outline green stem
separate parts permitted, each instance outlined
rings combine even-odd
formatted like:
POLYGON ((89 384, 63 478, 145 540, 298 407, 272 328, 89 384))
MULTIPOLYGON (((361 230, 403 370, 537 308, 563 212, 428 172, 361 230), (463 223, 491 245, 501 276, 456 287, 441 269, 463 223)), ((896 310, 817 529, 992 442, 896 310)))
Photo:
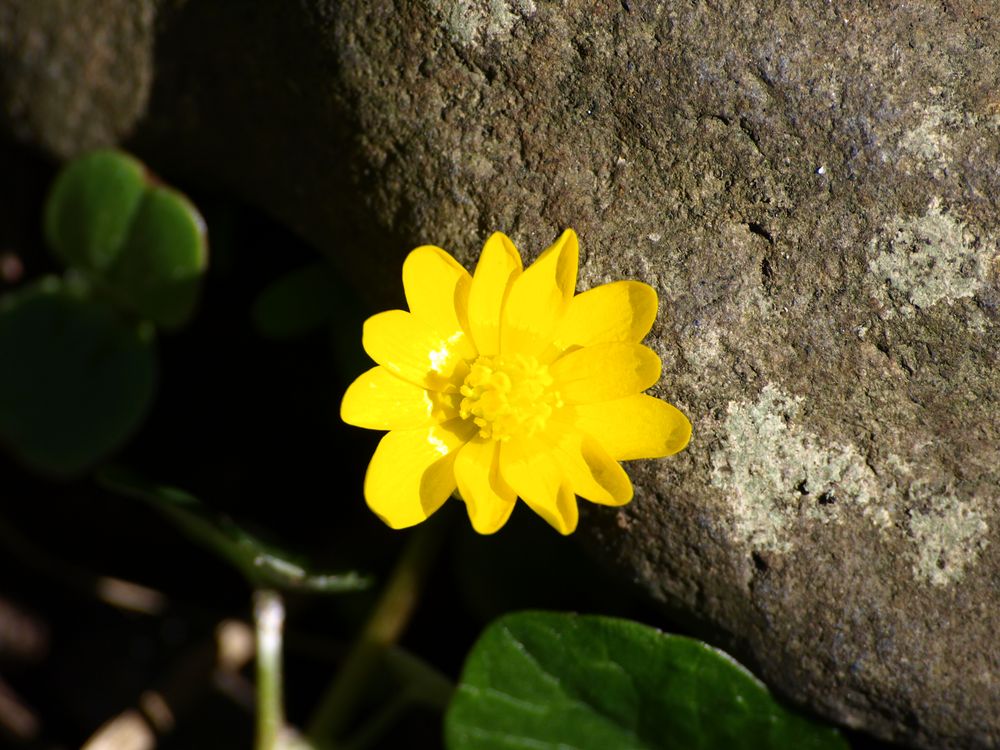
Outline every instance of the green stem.
POLYGON ((284 617, 284 606, 280 594, 271 590, 256 590, 254 594, 254 615, 257 653, 256 662, 256 750, 278 750, 280 738, 284 728, 284 717, 282 695, 282 636, 284 617))
POLYGON ((408 623, 416 605, 425 575, 430 566, 444 527, 442 523, 427 523, 411 535, 373 611, 354 644, 338 674, 323 696, 308 728, 308 736, 316 747, 329 747, 331 743, 342 736, 373 671, 388 648, 395 644, 408 623))

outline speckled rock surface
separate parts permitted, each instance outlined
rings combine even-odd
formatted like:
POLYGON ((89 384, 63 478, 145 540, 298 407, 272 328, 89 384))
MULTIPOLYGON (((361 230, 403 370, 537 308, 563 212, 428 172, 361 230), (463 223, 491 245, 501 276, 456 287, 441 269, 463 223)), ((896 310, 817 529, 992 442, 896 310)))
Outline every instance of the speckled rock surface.
POLYGON ((21 140, 28 141, 62 157, 70 157, 89 149, 110 145, 125 137, 145 110, 153 73, 153 27, 155 0, 0 0, 0 127, 21 140))
POLYGON ((581 289, 623 276, 643 279, 659 290, 662 309, 651 340, 666 362, 659 393, 685 409, 695 425, 692 446, 677 458, 631 464, 637 499, 622 511, 591 510, 581 524, 596 553, 739 654, 785 695, 836 721, 925 748, 1000 748, 1000 154, 1000 14, 993 2, 909 3, 893 10, 864 3, 644 2, 508 0, 257 3, 206 1, 186 4, 162 31, 151 111, 134 144, 152 158, 222 181, 273 212, 353 270, 360 285, 398 295, 398 261, 411 246, 433 241, 469 262, 490 230, 503 229, 531 256, 571 225, 583 241, 581 289))

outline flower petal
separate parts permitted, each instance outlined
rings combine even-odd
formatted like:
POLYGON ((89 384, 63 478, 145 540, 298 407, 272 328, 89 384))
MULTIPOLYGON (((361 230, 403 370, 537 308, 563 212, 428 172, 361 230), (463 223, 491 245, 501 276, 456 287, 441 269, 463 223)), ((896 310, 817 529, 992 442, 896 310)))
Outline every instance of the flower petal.
POLYGON ((509 238, 497 231, 485 243, 472 280, 468 297, 468 315, 469 329, 479 353, 483 355, 496 355, 499 351, 499 333, 502 308, 512 283, 522 273, 522 261, 516 248, 509 238))
POLYGON ((563 477, 560 469, 544 444, 533 438, 521 438, 500 444, 500 474, 506 482, 529 507, 562 534, 567 535, 575 530, 578 520, 578 509, 575 495, 563 477))
POLYGON ((459 383, 464 376, 465 364, 461 342, 465 334, 458 332, 447 338, 429 325, 408 312, 400 310, 391 310, 374 315, 364 323, 362 342, 365 350, 373 360, 393 374, 421 387, 437 391, 443 390, 450 385, 459 383))
POLYGON ((412 429, 446 421, 457 416, 454 405, 436 392, 429 391, 396 376, 383 367, 377 365, 360 376, 349 386, 341 402, 340 416, 344 422, 360 427, 379 430, 399 430, 412 429))
MULTIPOLYGON (((450 255, 439 247, 423 246, 415 249, 407 257, 403 265, 403 282, 408 307, 412 314, 448 338, 469 328, 465 319, 472 279, 466 270, 450 255)), ((463 336, 460 340, 467 348, 463 354, 467 359, 476 356, 471 344, 463 336)))
POLYGON ((657 458, 677 453, 688 444, 691 434, 691 424, 685 415, 669 403, 645 394, 636 394, 622 399, 584 404, 575 407, 575 424, 577 428, 595 438, 615 460, 625 460, 645 458, 657 458))
POLYGON ((479 534, 493 534, 507 522, 516 502, 516 494, 501 477, 499 467, 499 442, 487 440, 477 436, 464 445, 456 455, 454 471, 459 491, 466 504, 469 517, 473 527, 479 534))
POLYGON ((461 420, 454 420, 445 424, 420 429, 391 431, 382 438, 369 465, 364 481, 364 494, 369 507, 389 526, 396 529, 412 526, 425 520, 440 507, 456 487, 453 466, 457 449, 471 437, 470 431, 461 420))
POLYGON ((572 351, 556 360, 550 367, 550 372, 556 381, 559 392, 567 402, 577 404, 612 400, 641 392, 656 383, 661 373, 660 359, 654 351, 640 344, 615 342, 594 345, 572 351))
POLYGON ((595 503, 618 506, 628 503, 633 498, 633 490, 630 479, 621 466, 593 437, 576 431, 559 431, 550 429, 546 437, 554 447, 553 454, 574 493, 595 503))
POLYGON ((626 280, 603 285, 582 293, 572 298, 554 333, 554 338, 558 346, 563 349, 573 346, 584 346, 609 342, 640 342, 649 331, 655 319, 658 305, 657 294, 652 287, 642 282, 626 280))
POLYGON ((500 353, 505 354, 517 354, 543 356, 552 349, 552 334, 573 295, 576 282, 579 251, 577 237, 572 230, 567 229, 556 243, 543 252, 535 262, 513 282, 503 310, 500 335, 500 353))

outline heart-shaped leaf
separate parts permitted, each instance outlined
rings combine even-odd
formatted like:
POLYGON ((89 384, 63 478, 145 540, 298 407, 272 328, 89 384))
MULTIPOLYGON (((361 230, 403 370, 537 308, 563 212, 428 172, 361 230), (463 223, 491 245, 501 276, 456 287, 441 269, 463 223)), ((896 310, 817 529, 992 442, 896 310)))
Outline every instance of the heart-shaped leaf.
POLYGON ((87 154, 69 163, 58 176, 51 190, 46 204, 44 226, 46 239, 57 256, 70 267, 100 274, 108 269, 118 258, 130 230, 131 223, 147 189, 147 175, 144 165, 132 157, 114 150, 102 150, 87 154))
POLYGON ((116 150, 101 150, 82 156, 66 166, 55 181, 45 208, 45 235, 54 252, 72 269, 84 272, 128 310, 170 329, 189 320, 198 299, 200 281, 208 262, 205 223, 197 210, 181 193, 158 182, 139 160, 116 150))
POLYGON ((646 750, 683 748, 687 750, 845 750, 848 746, 837 731, 796 715, 775 702, 763 685, 728 656, 696 640, 667 634, 634 622, 611 618, 538 612, 508 615, 490 625, 471 650, 455 697, 446 716, 446 744, 449 750, 508 750, 515 747, 542 750, 646 750))
POLYGON ((175 328, 188 321, 197 303, 202 275, 207 265, 207 251, 205 226, 196 208, 181 194, 169 188, 157 186, 147 190, 133 217, 130 229, 117 262, 110 271, 108 278, 116 297, 140 315, 168 328, 175 328))
POLYGON ((113 308, 87 298, 86 288, 51 278, 2 299, 0 311, 0 440, 25 464, 49 474, 64 475, 79 474, 119 448, 143 419, 155 390, 157 363, 152 326, 125 321, 113 308))

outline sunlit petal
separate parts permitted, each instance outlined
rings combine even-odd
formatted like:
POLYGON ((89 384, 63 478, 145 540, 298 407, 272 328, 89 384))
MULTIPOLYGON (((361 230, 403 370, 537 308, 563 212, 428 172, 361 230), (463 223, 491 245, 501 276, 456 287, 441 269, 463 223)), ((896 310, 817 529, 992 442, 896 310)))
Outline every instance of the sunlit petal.
POLYGON ((364 484, 364 494, 369 507, 391 528, 404 528, 422 522, 438 509, 457 487, 453 467, 457 449, 471 437, 470 430, 458 419, 444 424, 413 430, 397 430, 387 433, 380 442, 369 465, 364 484))
POLYGON ((519 253, 509 238, 498 232, 490 237, 485 244, 473 277, 468 297, 468 323, 475 345, 480 354, 489 356, 499 353, 499 333, 502 308, 512 283, 522 273, 522 263, 519 253))
POLYGON ((556 243, 549 248, 525 271, 513 283, 503 309, 500 337, 500 352, 505 355, 516 353, 544 358, 548 352, 555 352, 552 335, 573 294, 576 282, 579 252, 577 238, 573 230, 566 230, 556 243))
MULTIPOLYGON (((415 249, 407 257, 403 266, 403 284, 409 310, 416 317, 449 339, 455 334, 469 329, 465 318, 472 279, 466 270, 450 255, 439 247, 423 246, 415 249)), ((476 355, 471 343, 463 336, 456 340, 464 347, 463 356, 472 357, 476 355)))
POLYGON ((592 502, 616 506, 626 504, 632 499, 633 491, 630 479, 621 466, 597 441, 588 435, 572 430, 568 431, 552 428, 545 437, 551 446, 553 456, 574 493, 592 502))
POLYGON ((522 438, 500 444, 500 464, 501 476, 528 506, 562 534, 569 534, 575 530, 578 520, 578 509, 575 495, 565 480, 559 467, 544 443, 530 438, 522 438))
POLYGON ((563 349, 573 346, 587 346, 600 343, 615 342, 640 342, 649 331, 656 317, 658 302, 655 290, 650 286, 641 282, 626 280, 603 285, 582 293, 572 298, 554 333, 554 339, 559 347, 563 349))
POLYGON ((346 423, 370 429, 387 430, 399 430, 412 429, 448 420, 458 415, 452 399, 444 399, 440 393, 427 390, 398 377, 381 366, 377 366, 358 377, 347 390, 341 403, 341 419, 346 423))
POLYGON ((691 423, 685 415, 669 403, 645 394, 637 394, 620 399, 575 406, 575 426, 580 430, 594 437, 615 460, 625 460, 645 458, 657 458, 674 454, 686 447, 691 435, 691 423))
POLYGON ((499 467, 499 450, 500 444, 496 441, 475 437, 459 449, 455 462, 454 471, 459 491, 466 504, 469 517, 473 527, 479 534, 492 534, 501 528, 509 518, 516 501, 516 494, 501 477, 499 467))
POLYGON ((365 350, 373 360, 395 375, 423 388, 438 391, 457 386, 467 370, 463 356, 464 348, 462 341, 464 334, 458 331, 447 339, 438 331, 406 311, 390 310, 371 317, 364 324, 362 342, 365 350))
POLYGON ((604 343, 572 351, 556 360, 550 368, 560 393, 567 402, 577 404, 611 400, 638 393, 655 384, 659 378, 661 370, 660 358, 651 349, 636 343, 604 343))

